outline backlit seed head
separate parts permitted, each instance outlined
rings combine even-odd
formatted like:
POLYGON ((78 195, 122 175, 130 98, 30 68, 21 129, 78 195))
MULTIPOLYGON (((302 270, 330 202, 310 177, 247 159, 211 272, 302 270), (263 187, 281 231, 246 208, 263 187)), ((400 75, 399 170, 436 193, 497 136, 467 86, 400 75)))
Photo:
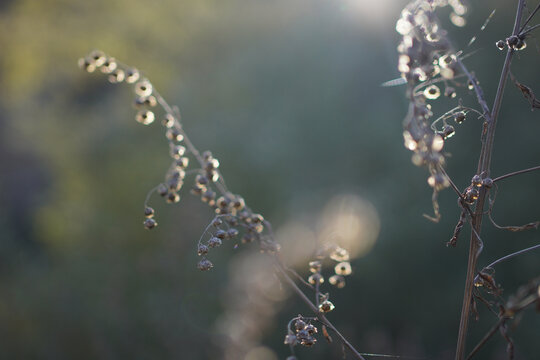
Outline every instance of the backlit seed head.
POLYGON ((166 138, 172 141, 181 142, 184 138, 184 137, 178 128, 171 128, 166 131, 166 138))
POLYGON ((239 232, 238 230, 234 228, 230 228, 227 232, 227 237, 230 238, 236 238, 234 237, 238 236, 239 232))
POLYGON ((198 269, 202 271, 206 271, 210 270, 213 266, 213 265, 208 259, 204 258, 200 260, 197 265, 198 269))
POLYGON ((173 127, 175 123, 175 119, 173 115, 169 114, 166 114, 164 119, 162 121, 162 125, 166 127, 167 128, 171 128, 173 127))
POLYGON ((338 288, 343 288, 345 285, 346 284, 345 279, 342 275, 336 275, 338 274, 334 275, 329 278, 329 283, 332 285, 337 287, 338 288))
POLYGON ((472 81, 470 80, 468 80, 467 86, 469 90, 473 90, 474 89, 474 85, 472 81))
POLYGON ((181 179, 172 177, 171 178, 167 180, 167 185, 170 191, 176 192, 179 191, 182 187, 183 186, 183 182, 181 179))
POLYGON ((432 100, 437 99, 440 95, 441 93, 439 88, 435 85, 431 85, 425 88, 423 93, 426 98, 427 99, 432 100))
POLYGON ((116 70, 118 65, 115 59, 111 57, 112 58, 107 58, 103 64, 100 68, 101 72, 107 74, 109 74, 116 70))
POLYGON ((223 222, 220 218, 216 218, 212 221, 212 225, 215 227, 218 227, 222 225, 223 223, 223 222))
POLYGON ((179 168, 177 168, 171 171, 169 176, 172 178, 182 180, 185 178, 186 174, 186 173, 183 169, 179 168))
POLYGON ((469 186, 466 190, 465 193, 465 200, 468 204, 472 204, 478 199, 479 193, 479 192, 476 187, 469 186))
POLYGON ((106 61, 106 56, 104 52, 99 50, 95 50, 90 53, 88 59, 97 67, 103 66, 106 61))
POLYGON ((326 300, 322 302, 321 303, 319 306, 319 311, 325 313, 332 311, 335 307, 329 300, 326 300))
POLYGON ((116 69, 109 75, 108 79, 110 83, 119 83, 125 80, 125 74, 123 70, 121 69, 116 69))
POLYGON ((527 45, 526 46, 526 42, 522 39, 520 38, 518 42, 515 46, 514 49, 520 51, 518 50, 522 50, 525 49, 527 45))
POLYGON ((256 224, 261 223, 265 220, 264 219, 262 215, 258 214, 252 214, 251 217, 251 222, 256 224))
POLYGON ((314 261, 309 262, 309 268, 310 272, 314 273, 318 273, 321 271, 322 267, 322 262, 318 260, 314 261))
POLYGON ((222 240, 220 238, 216 237, 211 237, 208 241, 208 247, 213 248, 218 247, 222 245, 222 240))
POLYGON ((442 135, 443 139, 447 139, 451 137, 455 134, 455 130, 453 126, 447 124, 443 126, 443 127, 441 135, 442 135))
POLYGON ((496 43, 496 47, 500 50, 504 50, 506 43, 502 40, 498 40, 496 43))
POLYGON ((135 107, 138 108, 145 106, 150 107, 154 107, 157 105, 157 101, 155 97, 152 95, 148 95, 150 96, 145 96, 137 97, 135 100, 135 107))
POLYGON ((220 196, 216 201, 217 206, 219 206, 221 208, 227 208, 229 205, 229 199, 223 196, 220 196))
POLYGON ((154 216, 155 212, 153 208, 149 207, 145 207, 144 212, 145 217, 150 218, 152 218, 154 216))
POLYGON ((216 237, 220 239, 225 239, 227 236, 227 232, 223 230, 220 229, 219 231, 218 229, 214 235, 216 237))
POLYGON ((91 59, 87 57, 88 58, 81 58, 78 60, 78 64, 80 68, 90 73, 94 72, 96 68, 95 62, 91 59))
POLYGON ((465 112, 461 111, 456 113, 455 113, 454 117, 454 121, 458 124, 464 123, 462 122, 466 119, 466 115, 465 112))
POLYGON ((482 185, 482 179, 480 175, 474 175, 471 181, 471 184, 477 187, 481 187, 482 185))
POLYGON ((202 185, 208 185, 209 183, 209 181, 207 177, 199 174, 200 175, 197 175, 195 180, 197 184, 202 185))
POLYGON ((346 276, 351 274, 352 272, 351 266, 349 262, 341 262, 337 264, 336 265, 334 269, 336 274, 339 275, 344 275, 346 276))
POLYGON ((334 248, 330 254, 330 258, 335 261, 348 261, 349 259, 349 252, 345 249, 338 246, 334 248))
POLYGON ((324 277, 319 273, 314 273, 308 277, 308 282, 313 285, 318 284, 316 283, 320 284, 324 283, 324 277))
POLYGON ((519 42, 520 38, 516 35, 513 35, 506 39, 506 41, 507 45, 512 48, 516 48, 515 47, 519 42))
POLYGON ((170 147, 170 156, 175 159, 179 159, 185 154, 186 150, 186 149, 184 146, 180 145, 174 145, 170 147))
POLYGON ((183 169, 187 168, 189 164, 189 158, 184 156, 185 157, 180 157, 180 158, 176 160, 175 164, 178 168, 183 169))
POLYGON ((220 165, 218 160, 214 158, 212 158, 207 161, 205 165, 205 170, 210 171, 211 171, 218 168, 219 166, 220 165))
POLYGON ((199 256, 205 255, 207 254, 209 250, 208 246, 207 246, 203 244, 200 244, 199 243, 197 252, 199 256))
POLYGON ((146 218, 143 223, 145 228, 148 229, 152 229, 156 227, 158 225, 156 221, 152 218, 146 218))
POLYGON ((306 325, 306 323, 301 319, 297 319, 294 324, 295 330, 298 332, 305 329, 306 325))
POLYGON ((318 330, 314 325, 310 324, 306 325, 305 329, 303 329, 307 331, 309 335, 312 335, 318 332, 318 330))
POLYGON ((166 198, 166 201, 169 203, 178 203, 180 200, 180 195, 177 193, 173 191, 169 192, 166 198))
POLYGON ((139 79, 140 75, 139 71, 138 70, 134 68, 130 68, 125 71, 125 78, 126 82, 131 84, 136 82, 139 79))
POLYGON ((219 173, 217 171, 213 170, 209 172, 206 173, 212 182, 217 182, 219 178, 219 173))
POLYGON ((233 207, 237 210, 242 210, 245 206, 245 202, 243 198, 239 196, 236 196, 233 201, 233 207))
POLYGON ((135 93, 140 96, 147 96, 151 95, 153 90, 152 85, 148 80, 142 80, 135 84, 135 93))
POLYGON ((136 115, 136 121, 144 125, 148 125, 152 123, 154 121, 155 117, 154 113, 152 111, 146 110, 140 110, 136 115))

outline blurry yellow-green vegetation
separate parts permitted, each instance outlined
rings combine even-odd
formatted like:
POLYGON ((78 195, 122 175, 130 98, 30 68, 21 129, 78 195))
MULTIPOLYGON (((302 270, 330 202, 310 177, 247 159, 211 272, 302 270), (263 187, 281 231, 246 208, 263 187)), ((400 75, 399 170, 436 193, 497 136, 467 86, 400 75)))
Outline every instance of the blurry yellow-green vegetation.
MULTIPOLYGON (((423 171, 411 165, 408 151, 403 150, 401 122, 408 106, 400 88, 381 88, 379 84, 397 76, 394 25, 404 1, 382 1, 370 16, 366 6, 355 6, 353 0, 207 1, 111 1, 11 0, 0 4, 0 358, 79 359, 218 359, 229 342, 226 334, 251 329, 247 348, 260 342, 271 349, 246 350, 249 359, 273 359, 288 352, 282 344, 287 319, 307 310, 293 298, 268 289, 252 292, 249 285, 271 281, 252 269, 263 263, 255 249, 223 247, 212 257, 216 267, 208 274, 196 270, 196 242, 211 217, 210 211, 184 190, 179 205, 169 206, 154 198, 159 227, 149 233, 141 227, 143 204, 147 191, 161 181, 170 161, 160 126, 143 127, 135 122, 131 87, 109 84, 103 76, 79 71, 76 60, 96 47, 143 71, 170 103, 181 107, 184 127, 200 150, 211 149, 219 159, 229 188, 245 197, 252 208, 264 214, 285 237, 298 236, 308 248, 328 223, 355 225, 354 218, 332 218, 342 204, 369 204, 360 212, 372 220, 369 237, 380 231, 376 242, 368 241, 362 257, 353 260, 353 273, 344 289, 332 291, 333 320, 360 350, 444 359, 453 353, 465 265, 465 236, 456 250, 445 248, 458 215, 453 192, 441 193, 442 223, 434 225, 420 216, 430 208, 430 195, 423 171), (266 308, 250 308, 250 301, 260 301, 266 308), (240 275, 254 271, 250 281, 240 275), (262 320, 253 324, 253 313, 262 320)), ((516 90, 509 86, 502 110, 493 170, 496 175, 538 164, 540 120, 516 90)), ((468 59, 491 99, 502 55, 492 44, 510 29, 513 3, 485 1, 475 5, 467 26, 450 37, 465 45, 493 8, 498 7, 497 16, 477 41, 483 49, 468 59)), ((495 217, 505 223, 518 224, 538 219, 540 213, 538 175, 532 174, 509 180, 500 186, 495 217)), ((466 184, 476 165, 480 124, 469 118, 448 144, 448 170, 460 184, 466 184)), ((491 243, 485 254, 486 261, 539 242, 538 232, 509 234, 487 229, 482 237, 491 243)), ((508 293, 539 272, 538 254, 529 254, 498 268, 498 279, 508 293)), ((538 318, 526 313, 515 332, 517 352, 525 360, 540 355, 535 339, 540 325, 538 318)), ((538 52, 533 44, 514 61, 515 75, 533 87, 539 79, 538 52)), ((325 346, 322 341, 305 356, 311 359, 338 358, 342 352, 339 345, 325 346)), ((484 358, 494 358, 506 345, 498 340, 490 343, 484 358)), ((491 324, 487 319, 471 336, 483 334, 491 324)), ((290 259, 303 275, 308 266, 297 263, 290 259)))

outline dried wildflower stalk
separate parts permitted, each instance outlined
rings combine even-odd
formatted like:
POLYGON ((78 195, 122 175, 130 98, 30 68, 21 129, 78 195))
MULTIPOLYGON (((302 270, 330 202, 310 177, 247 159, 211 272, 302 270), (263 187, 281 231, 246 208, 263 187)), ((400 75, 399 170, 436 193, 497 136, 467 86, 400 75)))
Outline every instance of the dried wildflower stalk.
MULTIPOLYGON (((136 69, 121 63, 97 50, 79 60, 79 66, 88 72, 99 70, 108 76, 110 83, 133 83, 135 95, 134 105, 137 110, 134 120, 144 125, 150 125, 160 116, 157 111, 162 112, 165 136, 169 144, 169 152, 172 162, 165 176, 164 182, 159 184, 148 193, 144 206, 144 220, 143 224, 146 229, 154 229, 158 224, 155 218, 155 210, 148 205, 152 195, 157 192, 169 203, 176 203, 180 201, 180 192, 189 174, 196 174, 190 191, 215 211, 215 216, 205 229, 197 244, 197 253, 201 258, 197 265, 198 269, 205 271, 210 270, 214 266, 207 256, 214 249, 221 246, 224 242, 237 239, 242 231, 241 244, 258 243, 261 252, 266 253, 274 259, 276 271, 291 287, 307 305, 314 314, 310 321, 317 321, 323 326, 325 339, 330 339, 326 328, 331 329, 356 358, 365 359, 331 323, 324 314, 335 309, 327 293, 322 294, 319 287, 325 280, 321 273, 322 261, 327 257, 337 262, 334 268, 335 274, 329 278, 329 283, 337 288, 343 288, 345 284, 344 277, 352 273, 347 250, 336 246, 324 247, 316 256, 317 260, 310 263, 310 269, 312 273, 307 282, 292 270, 287 268, 280 259, 280 246, 274 239, 271 224, 261 215, 252 211, 241 196, 234 194, 229 191, 219 170, 219 161, 208 151, 200 153, 190 140, 182 127, 178 108, 170 106, 157 91, 151 82, 136 69), (297 286, 290 273, 299 278, 314 291, 315 303, 297 286), (190 166, 189 154, 197 161, 198 167, 190 166)), ((292 347, 297 344, 309 347, 316 343, 317 327, 307 323, 298 333, 294 340, 290 337, 285 340, 292 347)), ((298 327, 305 317, 294 317, 298 327)), ((295 359, 294 352, 290 358, 295 359)))
MULTIPOLYGON (((450 18, 455 25, 462 26, 465 21, 462 17, 467 8, 458 0, 419 0, 411 2, 403 11, 395 27, 403 37, 398 49, 399 53, 398 69, 407 84, 406 95, 410 101, 409 110, 404 122, 404 133, 405 147, 414 152, 413 163, 420 166, 426 166, 430 174, 428 182, 433 189, 433 199, 434 217, 428 217, 436 222, 440 217, 437 193, 450 185, 457 194, 462 213, 449 244, 454 246, 466 220, 471 224, 471 234, 468 265, 455 360, 464 359, 466 336, 470 314, 475 303, 473 297, 483 299, 478 293, 474 293, 475 287, 488 288, 491 294, 498 296, 501 290, 488 270, 497 262, 532 250, 537 247, 522 250, 502 258, 476 274, 476 264, 483 247, 480 233, 486 200, 495 182, 511 176, 540 169, 536 167, 504 175, 494 180, 490 178, 490 172, 495 130, 504 91, 510 71, 511 60, 515 52, 526 48, 525 37, 538 26, 526 27, 529 22, 540 8, 540 3, 521 25, 525 1, 519 0, 512 33, 505 41, 500 40, 495 43, 499 49, 507 51, 493 105, 490 110, 477 79, 465 66, 460 58, 461 52, 456 52, 452 47, 434 12, 439 7, 452 6, 450 18), (481 136, 482 145, 476 172, 469 185, 462 191, 454 184, 443 168, 445 160, 442 150, 446 139, 455 134, 454 127, 445 121, 453 117, 457 125, 462 123, 468 111, 479 115, 484 124, 481 136), (461 102, 456 107, 434 120, 429 102, 438 98, 442 94, 437 84, 443 83, 446 87, 444 94, 452 98, 456 96, 455 88, 460 86, 458 78, 467 77, 467 88, 474 91, 480 110, 462 107, 461 102), (442 122, 442 129, 438 129, 437 124, 442 122)), ((514 80, 516 85, 534 109, 538 101, 530 88, 514 80)), ((500 329, 509 344, 509 356, 513 355, 513 345, 505 330, 506 317, 502 316, 494 331, 500 329)), ((536 228, 539 222, 533 222, 520 227, 503 227, 508 230, 517 231, 536 228)), ((482 341, 469 357, 473 355, 486 341, 482 341)), ((492 202, 488 212, 491 217, 492 202)))

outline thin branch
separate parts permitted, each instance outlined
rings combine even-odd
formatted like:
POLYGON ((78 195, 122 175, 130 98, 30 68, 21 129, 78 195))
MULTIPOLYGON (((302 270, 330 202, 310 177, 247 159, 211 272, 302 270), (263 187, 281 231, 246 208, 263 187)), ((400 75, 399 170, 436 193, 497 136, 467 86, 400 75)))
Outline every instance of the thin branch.
POLYGON ((536 13, 540 8, 540 2, 535 8, 533 11, 527 18, 523 24, 518 32, 518 33, 522 34, 521 33, 525 27, 530 21, 534 16, 536 13))
POLYGON ((521 174, 530 172, 538 170, 540 170, 540 166, 537 166, 517 171, 502 175, 492 180, 495 182, 506 179, 507 178, 521 174))
POLYGON ((487 269, 493 268, 496 265, 500 263, 509 259, 528 252, 536 249, 540 249, 540 244, 539 244, 523 249, 507 255, 500 258, 494 261, 482 269, 481 272, 487 269))
POLYGON ((504 318, 500 318, 492 327, 488 332, 480 341, 466 358, 468 360, 472 358, 483 346, 497 331, 502 324, 508 319, 504 318))

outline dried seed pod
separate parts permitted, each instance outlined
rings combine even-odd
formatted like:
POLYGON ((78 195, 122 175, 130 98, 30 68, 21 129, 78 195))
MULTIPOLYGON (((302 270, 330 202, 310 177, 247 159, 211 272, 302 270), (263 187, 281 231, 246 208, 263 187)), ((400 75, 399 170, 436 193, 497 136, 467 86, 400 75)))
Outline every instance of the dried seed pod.
POLYGON ((155 97, 152 95, 148 95, 150 96, 144 96, 136 97, 134 103, 136 108, 139 108, 145 106, 151 107, 155 107, 157 105, 157 101, 155 97))
POLYGON ((198 246, 198 250, 197 252, 199 256, 206 255, 208 253, 209 249, 209 247, 203 244, 199 244, 198 246))
POLYGON ((294 326, 297 332, 298 332, 305 329, 306 325, 306 323, 301 319, 297 319, 294 324, 294 326))
POLYGON ((178 203, 180 200, 180 195, 173 191, 171 191, 167 194, 166 201, 169 203, 178 203))
POLYGON ((152 85, 149 81, 145 79, 135 84, 135 93, 140 96, 147 96, 151 95, 153 90, 152 85))
POLYGON ((324 278, 320 273, 316 273, 311 275, 308 277, 308 282, 313 285, 318 284, 316 283, 320 284, 324 283, 324 278))
POLYGON ((454 120, 457 124, 461 124, 466 119, 466 115, 465 112, 461 111, 454 114, 454 120))
POLYGON ((325 313, 332 311, 335 307, 329 300, 324 300, 319 306, 319 311, 325 313))
POLYGON ((243 198, 237 195, 234 199, 233 202, 233 207, 237 210, 242 210, 245 206, 245 202, 243 198))
POLYGON ((234 237, 238 236, 239 232, 238 230, 234 228, 230 228, 227 232, 227 237, 230 238, 236 238, 234 237))
POLYGON ((223 222, 220 218, 216 218, 212 221, 212 225, 215 227, 218 227, 222 225, 223 223, 223 222))
POLYGON ((130 68, 125 71, 125 79, 127 83, 134 83, 139 79, 140 75, 138 70, 134 68, 130 68))
POLYGON ((206 187, 197 185, 193 185, 195 186, 189 191, 194 195, 199 196, 203 194, 206 190, 206 187))
POLYGON ((199 175, 196 176, 195 181, 198 185, 208 185, 209 183, 209 181, 207 177, 199 174, 199 175))
POLYGON ((162 121, 162 125, 167 128, 171 128, 173 127, 175 123, 175 119, 173 115, 169 114, 166 114, 164 119, 162 121))
POLYGON ((348 262, 341 262, 337 264, 336 265, 334 269, 336 274, 339 275, 344 275, 346 276, 351 274, 352 273, 352 269, 350 263, 348 262))
POLYGON ((309 268, 310 272, 315 273, 320 273, 320 272, 322 268, 322 262, 318 260, 314 261, 309 262, 309 268))
POLYGON ((313 346, 316 342, 316 339, 311 336, 307 336, 309 337, 302 338, 301 341, 301 345, 308 347, 309 347, 313 346))
POLYGON ((184 156, 176 160, 175 165, 179 168, 184 169, 188 167, 189 163, 189 158, 184 156))
POLYGON ((496 47, 500 50, 504 50, 506 43, 502 40, 498 40, 496 43, 496 47))
POLYGON ((490 188, 493 186, 493 180, 490 178, 484 178, 482 181, 482 186, 483 186, 489 189, 490 188))
POLYGON ((102 65, 100 68, 101 72, 107 74, 109 74, 116 70, 118 65, 117 64, 116 60, 114 58, 110 57, 111 58, 106 58, 105 63, 104 61, 102 65))
POLYGON ((334 275, 329 278, 329 283, 332 285, 337 287, 338 288, 343 288, 345 285, 346 284, 345 279, 342 275, 336 275, 338 274, 334 275))
POLYGON ((441 135, 442 135, 443 139, 447 139, 451 137, 455 134, 455 130, 453 126, 447 124, 443 126, 443 127, 441 135))
POLYGON ((204 258, 198 262, 197 266, 199 270, 204 271, 210 270, 213 266, 213 265, 208 259, 204 258))
POLYGON ((227 237, 227 232, 225 231, 220 229, 219 231, 218 229, 214 235, 216 237, 223 240, 224 239, 227 237))
POLYGON ((179 142, 183 141, 184 137, 179 129, 175 128, 169 128, 171 129, 167 129, 166 134, 165 133, 167 139, 168 139, 171 141, 179 142))
POLYGON ((95 62, 90 58, 88 57, 84 58, 80 58, 78 61, 78 67, 90 73, 94 72, 96 68, 95 62))
POLYGON ((475 174, 471 180, 471 184, 477 187, 481 187, 482 185, 482 179, 480 175, 476 174, 476 176, 475 174))
POLYGON ((101 67, 106 61, 106 56, 104 52, 99 50, 93 50, 89 55, 88 59, 97 67, 101 67))
POLYGON ((213 248, 218 247, 222 245, 222 240, 220 238, 213 236, 215 237, 211 237, 208 241, 208 247, 213 248))
POLYGON ((168 189, 166 185, 165 184, 161 184, 157 187, 157 191, 160 196, 165 197, 168 193, 168 189))
POLYGON ((152 111, 146 110, 140 110, 136 115, 136 121, 144 125, 148 125, 152 123, 154 121, 155 117, 154 113, 152 111))
POLYGON ((210 206, 213 206, 214 204, 214 200, 216 196, 216 193, 213 191, 209 189, 208 189, 201 195, 201 199, 203 202, 207 202, 210 206))
POLYGON ((170 147, 170 156, 175 159, 177 160, 181 158, 185 153, 186 152, 186 148, 184 146, 180 145, 174 145, 170 147))
POLYGON ((318 332, 317 328, 313 325, 311 324, 307 324, 305 328, 305 330, 309 333, 307 334, 312 335, 318 332))
POLYGON ((156 227, 158 225, 154 218, 148 218, 146 219, 145 219, 143 223, 145 228, 148 229, 152 229, 156 227))
POLYGON ((456 91, 453 87, 449 87, 449 86, 445 88, 445 93, 443 94, 447 97, 451 98, 455 98, 457 95, 456 91))
POLYGON ((109 75, 108 79, 110 83, 119 83, 125 80, 125 74, 123 70, 121 69, 116 69, 109 75))
POLYGON ((150 218, 152 218, 154 216, 155 212, 153 208, 149 207, 145 207, 144 212, 145 217, 150 218))
POLYGON ((432 100, 439 98, 439 97, 441 93, 439 88, 435 85, 430 85, 424 89, 423 94, 427 99, 432 100))
POLYGON ((332 260, 337 261, 348 261, 349 259, 349 254, 347 250, 338 246, 336 246, 329 255, 332 260))

